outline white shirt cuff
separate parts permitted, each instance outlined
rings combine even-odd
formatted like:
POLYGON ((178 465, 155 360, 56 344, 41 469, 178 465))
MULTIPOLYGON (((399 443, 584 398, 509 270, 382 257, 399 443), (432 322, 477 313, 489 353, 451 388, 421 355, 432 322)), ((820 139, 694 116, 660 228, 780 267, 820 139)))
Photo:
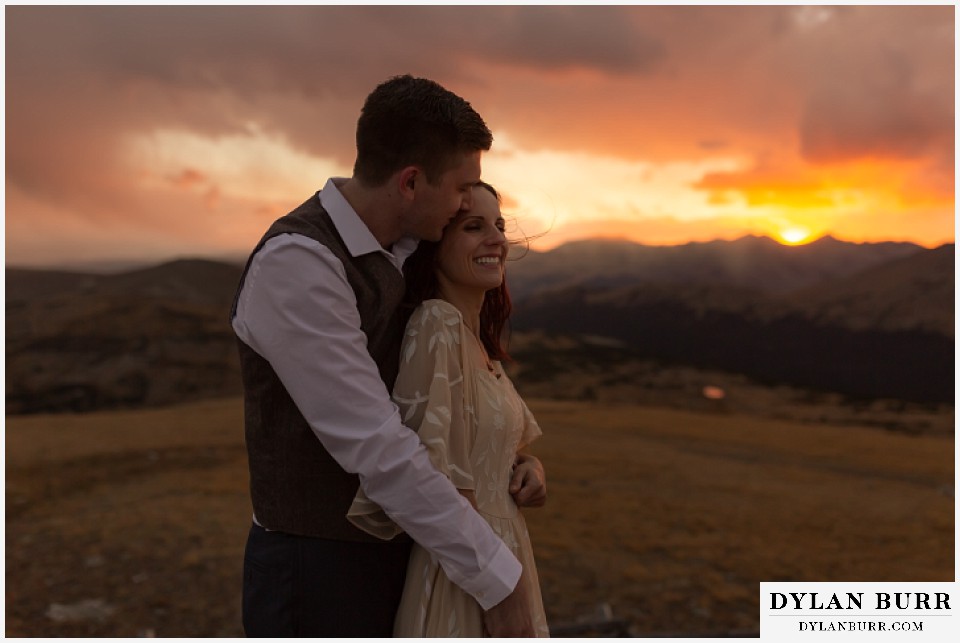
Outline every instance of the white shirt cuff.
POLYGON ((474 597, 485 611, 497 605, 511 594, 519 581, 522 570, 522 566, 506 545, 500 542, 500 547, 488 566, 472 579, 466 580, 461 584, 462 589, 474 597))

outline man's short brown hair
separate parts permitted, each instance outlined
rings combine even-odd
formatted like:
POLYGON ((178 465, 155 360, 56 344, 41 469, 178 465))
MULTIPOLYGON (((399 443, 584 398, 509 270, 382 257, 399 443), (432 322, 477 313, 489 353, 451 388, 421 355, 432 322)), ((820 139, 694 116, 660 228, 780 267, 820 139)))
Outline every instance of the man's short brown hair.
POLYGON ((480 116, 469 103, 432 80, 404 75, 392 78, 379 85, 366 99, 358 121, 356 134, 357 156, 353 172, 355 177, 368 186, 380 186, 394 173, 406 166, 415 165, 423 169, 429 181, 436 182, 445 171, 453 166, 457 154, 489 150, 492 143, 492 134, 480 116))

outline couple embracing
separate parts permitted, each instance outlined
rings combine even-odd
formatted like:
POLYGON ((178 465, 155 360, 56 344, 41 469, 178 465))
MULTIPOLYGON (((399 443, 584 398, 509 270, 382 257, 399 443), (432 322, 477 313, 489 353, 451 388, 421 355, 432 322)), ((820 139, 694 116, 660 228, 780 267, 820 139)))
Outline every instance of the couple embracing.
POLYGON ((253 518, 244 557, 243 620, 247 636, 481 637, 548 636, 548 631, 530 541, 519 507, 543 505, 547 494, 540 460, 519 451, 541 434, 539 427, 502 368, 502 331, 511 311, 503 270, 508 248, 497 190, 480 180, 482 153, 490 148, 493 135, 468 102, 428 79, 400 76, 382 83, 366 98, 356 127, 357 155, 351 178, 331 178, 322 190, 270 227, 249 258, 230 317, 239 342, 253 518))

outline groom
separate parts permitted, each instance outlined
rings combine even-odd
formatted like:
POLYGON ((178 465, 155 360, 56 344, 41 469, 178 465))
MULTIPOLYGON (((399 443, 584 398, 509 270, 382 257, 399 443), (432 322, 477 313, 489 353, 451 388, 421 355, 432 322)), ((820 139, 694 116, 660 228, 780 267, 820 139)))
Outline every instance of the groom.
MULTIPOLYGON (((413 538, 437 558, 450 579, 475 598, 485 611, 485 625, 492 636, 532 636, 520 563, 450 482, 433 467, 415 432, 404 426, 389 396, 397 371, 402 330, 396 311, 405 290, 400 267, 421 239, 439 240, 443 229, 460 209, 469 209, 473 186, 479 181, 481 153, 491 148, 492 134, 468 102, 430 80, 400 75, 381 84, 367 97, 356 128, 357 155, 351 179, 330 178, 322 190, 270 227, 252 253, 239 286, 230 319, 238 340, 245 395, 245 427, 254 518, 248 537, 244 561, 243 622, 247 636, 389 636, 403 585, 410 543, 406 536, 384 543, 354 527, 345 517, 358 486, 413 538)), ((519 505, 541 506, 546 494, 542 467, 534 457, 519 460, 511 489, 519 505)))

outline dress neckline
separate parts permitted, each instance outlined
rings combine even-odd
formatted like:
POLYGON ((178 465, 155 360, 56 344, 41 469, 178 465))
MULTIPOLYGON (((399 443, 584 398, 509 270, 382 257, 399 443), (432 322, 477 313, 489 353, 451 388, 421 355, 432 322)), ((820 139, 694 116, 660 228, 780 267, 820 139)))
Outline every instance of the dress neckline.
POLYGON ((496 378, 499 382, 502 376, 502 369, 497 361, 490 359, 485 347, 480 339, 466 324, 461 314, 460 320, 466 334, 473 338, 476 347, 479 352, 481 362, 483 363, 483 367, 477 370, 485 371, 496 378))

